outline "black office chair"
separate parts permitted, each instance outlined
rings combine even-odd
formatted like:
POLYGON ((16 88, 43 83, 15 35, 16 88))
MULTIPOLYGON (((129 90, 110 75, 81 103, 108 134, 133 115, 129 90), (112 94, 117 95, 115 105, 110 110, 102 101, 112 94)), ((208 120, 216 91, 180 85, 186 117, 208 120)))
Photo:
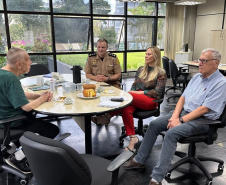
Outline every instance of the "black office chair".
MULTIPOLYGON (((170 79, 171 78, 170 74, 169 65, 169 58, 165 56, 163 56, 162 59, 163 69, 164 67, 167 77, 167 79, 170 79)), ((181 92, 181 88, 176 86, 171 86, 167 88, 165 92, 167 94, 168 91, 170 90, 174 90, 175 93, 175 90, 180 90, 181 92)))
POLYGON ((30 71, 26 74, 24 75, 27 77, 39 75, 49 74, 50 72, 49 70, 45 65, 41 64, 31 64, 30 71))
POLYGON ((10 127, 11 123, 17 120, 21 120, 26 118, 25 114, 20 116, 18 116, 0 121, 0 124, 2 124, 4 125, 4 129, 0 129, 0 141, 1 145, 0 164, 0 173, 4 172, 4 171, 15 175, 21 178, 21 179, 20 183, 23 185, 27 184, 28 181, 30 176, 32 176, 32 174, 27 174, 27 175, 16 169, 7 164, 4 160, 4 158, 6 158, 10 155, 15 152, 16 148, 16 146, 14 145, 10 145, 10 141, 14 140, 15 139, 19 139, 25 131, 26 130, 10 130, 10 127))
POLYGON ((134 154, 131 152, 124 152, 127 156, 124 161, 120 159, 112 162, 106 159, 96 156, 88 154, 80 154, 76 151, 70 147, 64 144, 57 141, 40 136, 36 135, 31 132, 25 132, 21 138, 20 137, 20 142, 22 146, 31 168, 34 176, 38 184, 45 185, 70 185, 74 184, 93 185, 116 185, 121 181, 125 174, 125 170, 119 166, 122 164, 134 154))
MULTIPOLYGON (((191 73, 187 72, 182 72, 180 73, 174 61, 175 60, 169 60, 169 66, 170 74, 173 84, 174 87, 177 88, 179 87, 176 85, 183 84, 183 87, 181 88, 180 89, 182 93, 183 93, 183 92, 191 78, 191 76, 187 76, 191 73)), ((181 93, 175 93, 167 98, 167 102, 169 102, 169 99, 177 97, 180 97, 181 95, 181 93)))
POLYGON ((184 157, 172 165, 171 165, 166 176, 168 178, 170 178, 171 174, 171 172, 177 168, 178 167, 186 163, 195 164, 204 174, 207 178, 205 185, 211 185, 212 183, 212 176, 201 162, 202 161, 211 161, 219 163, 218 167, 218 171, 223 171, 224 167, 224 162, 223 160, 211 157, 200 156, 196 156, 196 143, 204 142, 208 145, 212 145, 214 141, 216 141, 218 136, 217 131, 218 128, 222 128, 226 126, 226 107, 225 107, 223 112, 219 119, 215 121, 213 120, 197 121, 198 124, 208 124, 209 126, 209 131, 208 133, 192 136, 185 138, 180 139, 178 142, 184 144, 189 144, 189 146, 188 153, 186 154, 182 152, 177 152, 174 154, 180 157, 184 157))
POLYGON ((121 77, 119 81, 120 81, 120 84, 119 84, 122 90, 124 89, 124 87, 125 83, 123 82, 122 81, 122 75, 121 73, 121 77))
MULTIPOLYGON (((158 99, 153 100, 153 102, 157 102, 158 103, 158 107, 156 109, 152 110, 144 110, 136 109, 133 115, 133 117, 138 119, 138 125, 139 126, 135 127, 135 134, 141 135, 143 138, 148 127, 148 125, 143 125, 143 119, 146 119, 151 117, 154 116, 156 117, 160 115, 160 105, 163 101, 164 100, 165 88, 160 98, 158 99)), ((125 130, 125 126, 122 126, 121 129, 121 136, 119 137, 119 141, 120 145, 123 145, 124 141, 124 138, 127 137, 125 130)))

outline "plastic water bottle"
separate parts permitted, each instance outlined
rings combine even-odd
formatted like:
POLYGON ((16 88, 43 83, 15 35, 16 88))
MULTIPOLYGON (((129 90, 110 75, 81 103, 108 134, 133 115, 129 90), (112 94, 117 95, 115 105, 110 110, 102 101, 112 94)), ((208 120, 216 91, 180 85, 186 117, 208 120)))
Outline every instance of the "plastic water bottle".
POLYGON ((53 92, 55 91, 55 83, 52 78, 50 81, 50 91, 53 92))

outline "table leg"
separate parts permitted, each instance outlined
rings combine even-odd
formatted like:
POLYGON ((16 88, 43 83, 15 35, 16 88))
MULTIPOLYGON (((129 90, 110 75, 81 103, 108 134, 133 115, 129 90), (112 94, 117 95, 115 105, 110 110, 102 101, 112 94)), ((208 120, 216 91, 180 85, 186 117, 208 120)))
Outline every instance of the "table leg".
POLYGON ((92 139, 91 124, 91 116, 84 116, 85 124, 85 153, 88 154, 92 154, 92 139))
POLYGON ((73 118, 78 125, 83 131, 85 135, 85 153, 88 154, 92 154, 92 140, 91 123, 91 116, 75 116, 77 117, 73 117, 73 118))

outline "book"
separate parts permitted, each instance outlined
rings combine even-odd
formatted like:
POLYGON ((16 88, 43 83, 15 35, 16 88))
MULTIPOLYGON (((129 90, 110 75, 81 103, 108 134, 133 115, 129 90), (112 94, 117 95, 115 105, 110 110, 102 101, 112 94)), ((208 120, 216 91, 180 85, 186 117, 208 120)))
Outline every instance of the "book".
POLYGON ((120 102, 104 101, 101 102, 96 106, 100 107, 113 108, 119 107, 122 103, 120 102))

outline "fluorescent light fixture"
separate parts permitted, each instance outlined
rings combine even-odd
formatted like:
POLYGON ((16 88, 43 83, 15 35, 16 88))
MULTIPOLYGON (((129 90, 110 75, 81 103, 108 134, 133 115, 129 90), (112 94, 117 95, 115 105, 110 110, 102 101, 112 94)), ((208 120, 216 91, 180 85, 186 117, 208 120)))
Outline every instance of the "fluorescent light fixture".
POLYGON ((206 0, 182 0, 174 2, 175 5, 194 5, 206 3, 206 0))

